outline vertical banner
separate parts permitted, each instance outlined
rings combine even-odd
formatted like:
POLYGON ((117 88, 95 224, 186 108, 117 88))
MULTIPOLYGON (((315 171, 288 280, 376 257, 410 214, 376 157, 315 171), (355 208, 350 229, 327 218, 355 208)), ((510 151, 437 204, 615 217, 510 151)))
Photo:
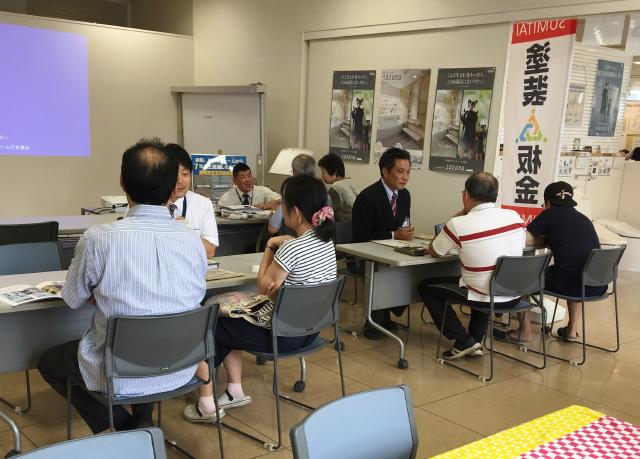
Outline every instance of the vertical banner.
POLYGON ((519 23, 514 23, 509 54, 508 82, 505 100, 504 146, 501 186, 502 206, 517 211, 527 224, 541 212, 544 201, 543 192, 546 186, 554 180, 560 151, 561 133, 566 104, 570 67, 577 24, 577 19, 558 19, 519 23))
POLYGON ((370 146, 372 123, 376 71, 334 71, 331 107, 329 147, 330 152, 339 155, 345 161, 368 163, 370 155, 370 146))
POLYGON ((495 73, 495 68, 473 68, 439 69, 438 73, 432 130, 429 166, 430 170, 465 174, 484 169, 484 164, 489 118, 495 73))
POLYGON ((383 152, 392 147, 398 147, 406 150, 410 153, 412 169, 420 169, 423 162, 423 154, 426 124, 427 108, 429 96, 430 70, 424 69, 400 69, 396 70, 382 70, 381 75, 381 86, 378 98, 378 113, 374 161, 377 163, 383 152))
POLYGON ((596 75, 589 128, 589 136, 613 137, 615 134, 615 129, 618 113, 623 74, 625 64, 599 59, 597 66, 596 75))

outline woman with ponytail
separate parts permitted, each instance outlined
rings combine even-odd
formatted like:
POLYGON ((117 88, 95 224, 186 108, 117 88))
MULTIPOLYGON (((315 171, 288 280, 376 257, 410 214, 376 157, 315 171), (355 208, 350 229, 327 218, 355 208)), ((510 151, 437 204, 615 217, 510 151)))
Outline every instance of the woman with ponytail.
MULTIPOLYGON (((282 199, 283 215, 286 226, 294 230, 297 236, 278 236, 269 239, 259 267, 257 291, 275 300, 279 288, 284 285, 312 285, 336 279, 336 262, 334 245, 335 227, 333 210, 327 203, 327 193, 322 181, 307 175, 297 175, 287 179, 282 186, 282 199)), ((241 382, 242 368, 242 350, 262 352, 272 352, 270 320, 257 325, 241 318, 220 317, 218 321, 215 340, 215 367, 223 363, 228 376, 227 389, 217 402, 221 410, 238 407, 251 403, 251 397, 244 393, 241 382)), ((187 421, 194 422, 216 423, 216 415, 211 384, 200 387, 199 402, 185 406, 184 416, 187 421)), ((317 335, 310 336, 278 338, 279 352, 292 352, 311 343, 317 335)), ((198 375, 207 380, 209 373, 205 362, 198 367, 198 375)))

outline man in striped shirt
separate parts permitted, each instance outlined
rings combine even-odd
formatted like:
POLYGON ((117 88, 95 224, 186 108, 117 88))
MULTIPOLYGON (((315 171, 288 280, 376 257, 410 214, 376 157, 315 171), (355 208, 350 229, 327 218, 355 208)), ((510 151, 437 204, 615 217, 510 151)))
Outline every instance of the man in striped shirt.
MULTIPOLYGON (((455 300, 461 303, 489 307, 489 284, 498 258, 502 256, 521 256, 525 245, 525 230, 524 223, 516 212, 494 206, 498 192, 498 182, 494 176, 485 172, 476 172, 467 179, 462 195, 464 208, 445 225, 443 229, 433 241, 429 249, 429 254, 434 257, 440 257, 453 250, 457 250, 461 266, 461 277, 425 279, 419 286, 420 294, 436 325, 440 328, 442 323, 447 300, 455 300)), ((489 318, 487 314, 472 310, 468 331, 464 327, 449 305, 443 331, 444 336, 455 341, 452 349, 443 353, 444 359, 456 359, 469 355, 474 356, 483 354, 481 342, 484 336, 489 318)), ((502 307, 510 307, 519 303, 519 298, 509 297, 494 297, 494 301, 502 307)))
MULTIPOLYGON (((66 397, 66 378, 71 375, 84 381, 86 389, 75 386, 72 390, 72 403, 95 434, 109 427, 108 409, 85 391, 106 392, 103 355, 105 346, 107 323, 110 317, 126 315, 139 316, 177 313, 197 308, 206 290, 205 280, 207 265, 205 249, 197 233, 171 217, 167 203, 175 188, 178 174, 178 161, 164 151, 164 145, 156 140, 147 141, 143 140, 126 151, 122 157, 121 184, 127 196, 130 209, 125 218, 116 222, 94 226, 86 231, 77 245, 62 293, 63 298, 69 307, 76 309, 88 303, 95 304, 95 312, 90 326, 81 340, 63 344, 45 352, 38 363, 38 368, 44 379, 62 396, 66 397)), ((176 389, 190 381, 195 372, 195 367, 158 377, 142 378, 114 378, 115 395, 147 395, 176 389)), ((153 404, 132 405, 132 415, 121 406, 114 407, 114 424, 117 431, 150 426, 153 404)))

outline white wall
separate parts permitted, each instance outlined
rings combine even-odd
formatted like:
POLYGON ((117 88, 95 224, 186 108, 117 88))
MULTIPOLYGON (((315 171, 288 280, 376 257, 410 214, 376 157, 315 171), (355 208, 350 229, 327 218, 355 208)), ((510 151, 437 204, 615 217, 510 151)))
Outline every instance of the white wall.
POLYGON ((193 81, 193 39, 187 37, 66 21, 0 13, 0 22, 4 22, 83 34, 88 36, 91 143, 91 156, 86 158, 0 156, 0 169, 3 173, 0 188, 4 203, 0 208, 0 216, 57 215, 79 214, 81 207, 97 206, 101 195, 122 194, 119 185, 119 172, 121 156, 125 149, 143 136, 158 136, 167 141, 175 141, 177 137, 177 108, 169 87, 176 85, 191 85, 193 81))

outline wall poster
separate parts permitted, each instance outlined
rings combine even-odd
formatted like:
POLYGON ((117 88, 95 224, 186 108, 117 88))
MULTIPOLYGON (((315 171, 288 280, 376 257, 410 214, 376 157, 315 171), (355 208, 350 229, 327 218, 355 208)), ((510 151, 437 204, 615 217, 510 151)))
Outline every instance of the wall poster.
POLYGON ((370 156, 370 147, 373 113, 376 71, 334 71, 333 79, 330 124, 329 151, 338 155, 345 161, 368 163, 370 156))
MULTIPOLYGON (((571 61, 577 25, 577 19, 552 19, 539 21, 514 23, 509 50, 508 79, 504 112, 504 152, 500 188, 502 206, 517 211, 526 225, 542 211, 543 191, 558 173, 563 112, 567 105, 569 70, 567 63, 571 61)), ((577 159, 573 170, 580 168, 577 159)), ((563 169, 569 167, 563 163, 563 169)))
POLYGON ((620 96, 622 81, 624 70, 624 64, 605 60, 599 59, 597 65, 596 76, 589 128, 589 136, 595 136, 610 137, 614 136, 619 107, 620 96))
POLYGON ((426 125, 427 108, 429 96, 430 70, 422 69, 400 69, 396 70, 383 70, 381 74, 381 86, 378 98, 378 113, 374 161, 377 163, 382 153, 393 146, 407 150, 411 155, 411 164, 413 169, 420 169, 422 165, 426 125))
POLYGON ((584 86, 570 85, 565 116, 565 126, 581 126, 582 122, 584 106, 584 96, 585 88, 584 86))
POLYGON ((488 68, 474 68, 440 69, 438 73, 432 130, 429 166, 430 170, 467 174, 483 169, 484 165, 489 118, 495 71, 494 67, 488 68))

